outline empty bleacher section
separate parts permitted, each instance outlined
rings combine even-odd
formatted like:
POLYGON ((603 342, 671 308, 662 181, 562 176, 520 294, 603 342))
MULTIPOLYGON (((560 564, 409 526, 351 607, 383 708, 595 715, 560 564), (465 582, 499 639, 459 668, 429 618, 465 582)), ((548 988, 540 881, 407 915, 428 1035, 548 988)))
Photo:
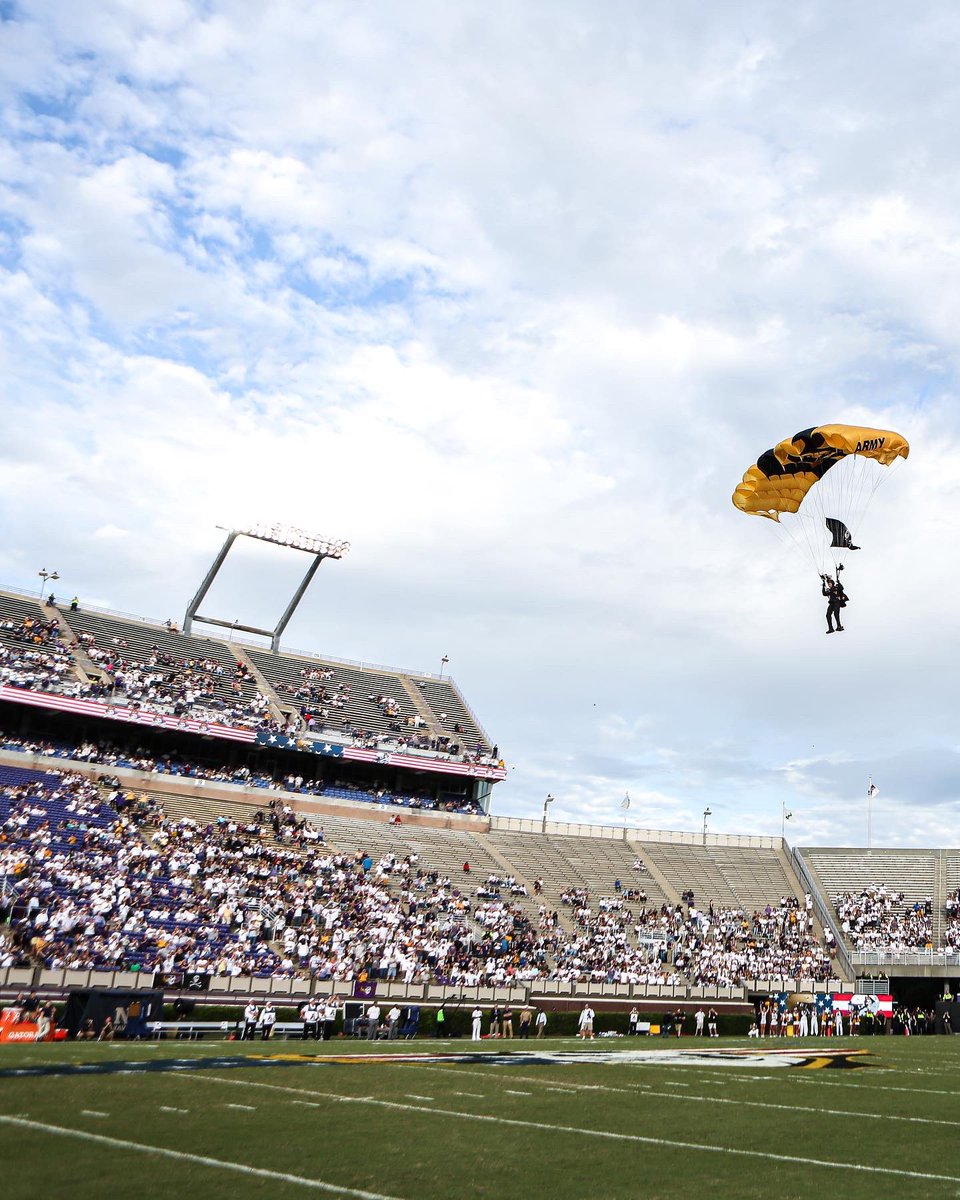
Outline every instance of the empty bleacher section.
POLYGON ((643 859, 657 868, 679 896, 692 890, 697 908, 705 908, 712 904, 725 908, 741 908, 751 912, 796 896, 800 891, 798 882, 788 868, 779 850, 773 846, 678 845, 649 841, 637 843, 643 859))
POLYGON ((420 677, 414 677, 410 681, 419 691, 433 712, 437 727, 456 740, 462 740, 467 750, 472 752, 479 746, 487 754, 494 748, 451 680, 420 677), (455 725, 460 727, 461 733, 455 733, 455 725))

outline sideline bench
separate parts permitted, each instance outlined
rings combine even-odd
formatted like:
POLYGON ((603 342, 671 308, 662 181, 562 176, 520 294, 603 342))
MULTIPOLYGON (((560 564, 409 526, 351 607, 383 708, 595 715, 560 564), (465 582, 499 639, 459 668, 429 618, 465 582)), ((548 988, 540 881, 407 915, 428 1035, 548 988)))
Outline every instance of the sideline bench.
MULTIPOLYGON (((166 1020, 147 1023, 150 1036, 159 1039, 166 1037, 172 1037, 176 1039, 200 1040, 207 1036, 217 1037, 226 1041, 232 1033, 239 1041, 243 1025, 242 1021, 221 1021, 166 1020)), ((302 1037, 304 1023, 300 1021, 284 1022, 277 1021, 273 1027, 272 1038, 283 1038, 288 1040, 292 1037, 302 1037)), ((258 1036, 255 1040, 263 1040, 258 1036)))

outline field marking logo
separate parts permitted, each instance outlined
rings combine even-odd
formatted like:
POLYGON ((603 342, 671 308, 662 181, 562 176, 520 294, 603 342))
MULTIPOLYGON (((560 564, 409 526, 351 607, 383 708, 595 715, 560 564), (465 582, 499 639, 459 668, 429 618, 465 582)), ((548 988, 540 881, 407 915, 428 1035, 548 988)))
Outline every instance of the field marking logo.
POLYGON ((1 1069, 0 1078, 85 1075, 148 1074, 211 1069, 250 1069, 275 1067, 402 1064, 408 1063, 455 1064, 489 1067, 602 1065, 675 1066, 818 1069, 867 1067, 874 1064, 863 1059, 871 1053, 865 1049, 850 1050, 830 1049, 804 1051, 769 1047, 740 1049, 682 1049, 604 1051, 460 1052, 299 1054, 289 1053, 219 1056, 163 1060, 84 1063, 1 1069))

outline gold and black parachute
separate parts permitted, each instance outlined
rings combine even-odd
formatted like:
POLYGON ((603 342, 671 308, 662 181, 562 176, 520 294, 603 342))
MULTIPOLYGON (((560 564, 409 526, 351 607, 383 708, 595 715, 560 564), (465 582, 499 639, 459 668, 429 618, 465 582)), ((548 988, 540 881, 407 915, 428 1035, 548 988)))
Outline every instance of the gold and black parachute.
POLYGON ((909 455, 909 446, 903 435, 887 430, 836 424, 828 424, 803 430, 766 451, 745 472, 732 497, 734 505, 745 513, 765 517, 779 524, 786 535, 812 556, 820 572, 829 558, 835 560, 842 550, 853 550, 859 520, 889 466, 909 455))

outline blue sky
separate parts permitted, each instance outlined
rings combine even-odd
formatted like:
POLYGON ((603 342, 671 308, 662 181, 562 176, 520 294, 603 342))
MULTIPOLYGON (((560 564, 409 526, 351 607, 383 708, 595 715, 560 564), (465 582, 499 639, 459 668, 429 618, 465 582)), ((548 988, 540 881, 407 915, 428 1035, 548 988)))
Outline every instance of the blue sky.
MULTIPOLYGON (((512 767, 496 794, 497 811, 535 816, 550 791, 557 818, 618 822, 625 790, 636 824, 695 829, 709 804, 715 831, 778 833, 785 804, 796 842, 863 842, 868 775, 878 782, 873 828, 877 844, 954 844, 959 786, 952 669, 956 654, 960 154, 955 135, 959 17, 952 6, 792 5, 471 4, 221 3, 46 2, 5 4, 0 12, 0 316, 4 433, 0 449, 0 581, 29 588, 44 565, 88 601, 156 617, 179 616, 219 543, 218 525, 277 519, 352 541, 350 557, 324 567, 288 634, 291 645, 358 659, 453 673, 512 767), (745 467, 777 439, 827 420, 899 429, 912 443, 910 462, 878 492, 846 583, 853 600, 842 639, 826 639, 816 575, 729 499, 745 467)), ((220 609, 255 623, 271 619, 301 564, 248 553, 222 583, 220 609)))

